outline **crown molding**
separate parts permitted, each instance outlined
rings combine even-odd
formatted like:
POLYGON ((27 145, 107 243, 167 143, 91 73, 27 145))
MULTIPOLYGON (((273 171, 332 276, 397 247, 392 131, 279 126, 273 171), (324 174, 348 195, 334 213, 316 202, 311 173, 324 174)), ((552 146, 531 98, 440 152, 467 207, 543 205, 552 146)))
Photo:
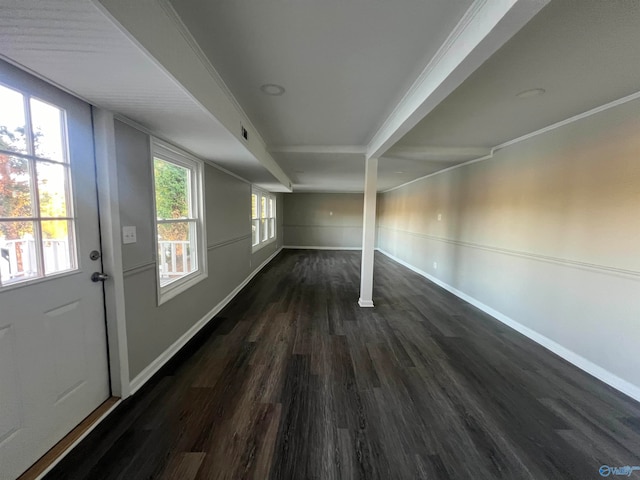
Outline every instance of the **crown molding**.
POLYGON ((244 122, 251 130, 266 151, 267 145, 259 131, 251 121, 245 111, 232 93, 209 59, 193 36, 169 0, 158 0, 158 3, 169 19, 174 25, 185 41, 222 91, 241 116, 244 122))
POLYGON ((435 70, 437 66, 451 49, 456 40, 460 37, 469 26, 487 0, 475 0, 454 28, 429 62, 414 82, 405 93, 398 104, 396 105, 380 127, 377 133, 371 138, 369 143, 372 143, 375 137, 380 132, 389 129, 394 117, 398 116, 401 109, 404 104, 410 101, 412 96, 416 95, 422 85, 430 74, 435 70))
POLYGON ((249 154, 287 190, 291 188, 291 180, 268 152, 264 140, 231 93, 188 31, 175 10, 166 0, 153 0, 142 2, 133 2, 126 0, 91 0, 105 15, 187 94, 191 96, 195 103, 225 130, 224 134, 237 140, 238 152, 249 154), (250 132, 249 138, 243 140, 240 129, 240 124, 244 125, 250 132))
POLYGON ((640 91, 637 92, 584 112, 555 123, 543 128, 508 141, 496 146, 492 148, 492 153, 499 150, 534 137, 548 132, 583 119, 607 110, 624 104, 640 98, 640 91))
POLYGON ((475 0, 466 12, 430 61, 369 141, 367 151, 367 158, 381 156, 464 81, 472 73, 531 19, 550 0, 515 0, 501 1, 475 0))
POLYGON ((640 91, 629 95, 592 109, 570 117, 540 129, 492 147, 489 154, 432 173, 380 192, 378 193, 385 193, 402 188, 410 184, 466 166, 493 158, 495 153, 500 150, 535 137, 549 132, 618 106, 640 99, 640 91))

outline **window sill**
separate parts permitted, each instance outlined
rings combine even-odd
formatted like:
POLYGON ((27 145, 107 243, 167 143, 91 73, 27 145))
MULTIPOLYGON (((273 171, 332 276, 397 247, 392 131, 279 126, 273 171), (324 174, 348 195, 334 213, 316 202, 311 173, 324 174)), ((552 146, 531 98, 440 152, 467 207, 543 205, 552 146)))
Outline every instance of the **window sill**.
MULTIPOLYGON (((158 277, 158 307, 171 299, 182 293, 208 277, 207 272, 203 271, 197 271, 163 286, 160 286, 160 281, 158 277)), ((157 264, 156 266, 156 272, 157 270, 157 264)))

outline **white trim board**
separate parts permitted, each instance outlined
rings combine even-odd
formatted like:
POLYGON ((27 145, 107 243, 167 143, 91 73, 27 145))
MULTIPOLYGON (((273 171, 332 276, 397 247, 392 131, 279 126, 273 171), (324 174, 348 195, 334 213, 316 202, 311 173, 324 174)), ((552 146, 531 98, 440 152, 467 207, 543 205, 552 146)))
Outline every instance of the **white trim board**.
POLYGON ((378 225, 377 229, 385 229, 392 233, 406 235, 438 242, 506 255, 514 256, 522 258, 580 269, 584 269, 612 275, 616 275, 635 278, 640 277, 640 270, 632 270, 591 263, 539 254, 525 251, 510 249, 489 245, 457 240, 443 237, 387 227, 383 225, 378 225))
POLYGON ((358 305, 363 308, 373 308, 374 306, 374 305, 373 301, 369 300, 363 300, 361 297, 358 301, 358 305))
POLYGON ((635 100, 640 99, 640 91, 629 95, 573 116, 511 140, 505 142, 491 148, 489 154, 478 158, 474 159, 434 172, 377 193, 385 193, 402 188, 413 183, 469 165, 493 158, 496 151, 500 150, 521 142, 581 120, 615 107, 622 105, 635 100))
POLYGON ((111 394, 123 398, 129 397, 129 365, 124 288, 124 272, 122 256, 121 228, 116 149, 114 115, 109 111, 92 106, 93 135, 99 209, 99 222, 101 230, 101 244, 103 268, 111 276, 111 280, 103 284, 106 321, 106 330, 109 358, 111 394))
POLYGON ((307 189, 308 185, 301 184, 293 184, 294 188, 292 192, 282 192, 282 193, 305 194, 311 193, 314 194, 320 193, 325 194, 356 194, 363 195, 365 191, 361 190, 334 190, 320 189, 316 189, 312 186, 307 189), (304 188, 301 190, 296 190, 296 185, 299 188, 304 188))
POLYGON ((512 0, 506 1, 484 0, 474 0, 447 38, 399 102, 370 139, 367 148, 367 159, 381 156, 430 112, 529 21, 547 4, 550 0, 512 0))
POLYGON ((199 60, 207 70, 217 85, 226 96, 237 111, 241 118, 245 126, 249 126, 253 131, 251 133, 255 135, 265 150, 267 145, 262 136, 231 91, 200 46, 171 3, 166 0, 160 0, 158 3, 165 12, 199 60))
POLYGON ((538 344, 554 353, 575 366, 635 400, 640 402, 640 387, 625 380, 541 334, 521 324, 474 298, 431 275, 377 247, 377 250, 392 260, 422 276, 474 306, 538 344))
POLYGON ((141 372, 130 382, 130 391, 131 395, 135 394, 139 389, 151 379, 153 375, 157 372, 176 354, 206 325, 212 320, 214 316, 222 310, 262 269, 281 252, 282 247, 275 252, 251 273, 247 277, 244 281, 233 290, 227 296, 205 315, 141 372))
POLYGON ((341 247, 319 246, 296 246, 286 245, 281 248, 286 249, 297 249, 320 250, 338 250, 359 251, 363 249, 360 247, 341 247))
POLYGON ((280 146, 274 146, 269 148, 269 152, 274 153, 292 153, 325 154, 335 155, 336 154, 342 154, 365 155, 367 146, 353 145, 282 145, 280 146))
POLYGON ((355 225, 335 225, 305 224, 284 224, 283 227, 286 228, 315 228, 348 229, 363 229, 363 224, 355 225))

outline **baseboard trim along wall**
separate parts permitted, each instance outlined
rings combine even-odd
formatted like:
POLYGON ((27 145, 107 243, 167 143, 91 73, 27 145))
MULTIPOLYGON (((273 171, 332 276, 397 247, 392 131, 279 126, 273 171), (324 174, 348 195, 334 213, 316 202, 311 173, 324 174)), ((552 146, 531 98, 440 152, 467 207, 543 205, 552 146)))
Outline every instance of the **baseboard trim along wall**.
POLYGON ((570 363, 637 401, 640 401, 640 388, 566 348, 556 342, 508 317, 485 304, 444 282, 424 271, 379 248, 375 249, 392 260, 422 276, 486 313, 494 318, 559 356, 570 363))
POLYGON ((218 313, 259 273, 263 268, 281 252, 282 248, 279 248, 259 266, 240 284, 233 290, 220 302, 199 320, 166 350, 133 379, 130 383, 130 389, 131 395, 135 394, 143 385, 149 381, 154 374, 158 371, 175 355, 218 313))
POLYGON ((281 248, 288 249, 298 249, 321 250, 359 250, 363 249, 360 247, 339 247, 317 246, 292 246, 286 245, 281 248))

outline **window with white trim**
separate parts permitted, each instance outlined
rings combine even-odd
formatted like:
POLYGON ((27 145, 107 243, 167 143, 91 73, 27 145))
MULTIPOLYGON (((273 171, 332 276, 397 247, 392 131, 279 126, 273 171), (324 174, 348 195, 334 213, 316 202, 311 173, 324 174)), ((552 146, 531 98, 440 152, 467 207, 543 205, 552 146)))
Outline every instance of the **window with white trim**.
POLYGON ((203 162, 169 145, 154 139, 153 144, 153 169, 156 236, 158 299, 160 304, 184 291, 207 276, 206 245, 204 221, 203 181, 203 162))
POLYGON ((275 241, 276 235, 276 199, 274 195, 253 186, 251 197, 252 245, 254 251, 269 243, 275 241))
POLYGON ((78 268, 76 239, 75 235, 76 217, 74 213, 68 148, 66 112, 61 108, 31 95, 0 84, 0 288, 72 271, 78 268))

